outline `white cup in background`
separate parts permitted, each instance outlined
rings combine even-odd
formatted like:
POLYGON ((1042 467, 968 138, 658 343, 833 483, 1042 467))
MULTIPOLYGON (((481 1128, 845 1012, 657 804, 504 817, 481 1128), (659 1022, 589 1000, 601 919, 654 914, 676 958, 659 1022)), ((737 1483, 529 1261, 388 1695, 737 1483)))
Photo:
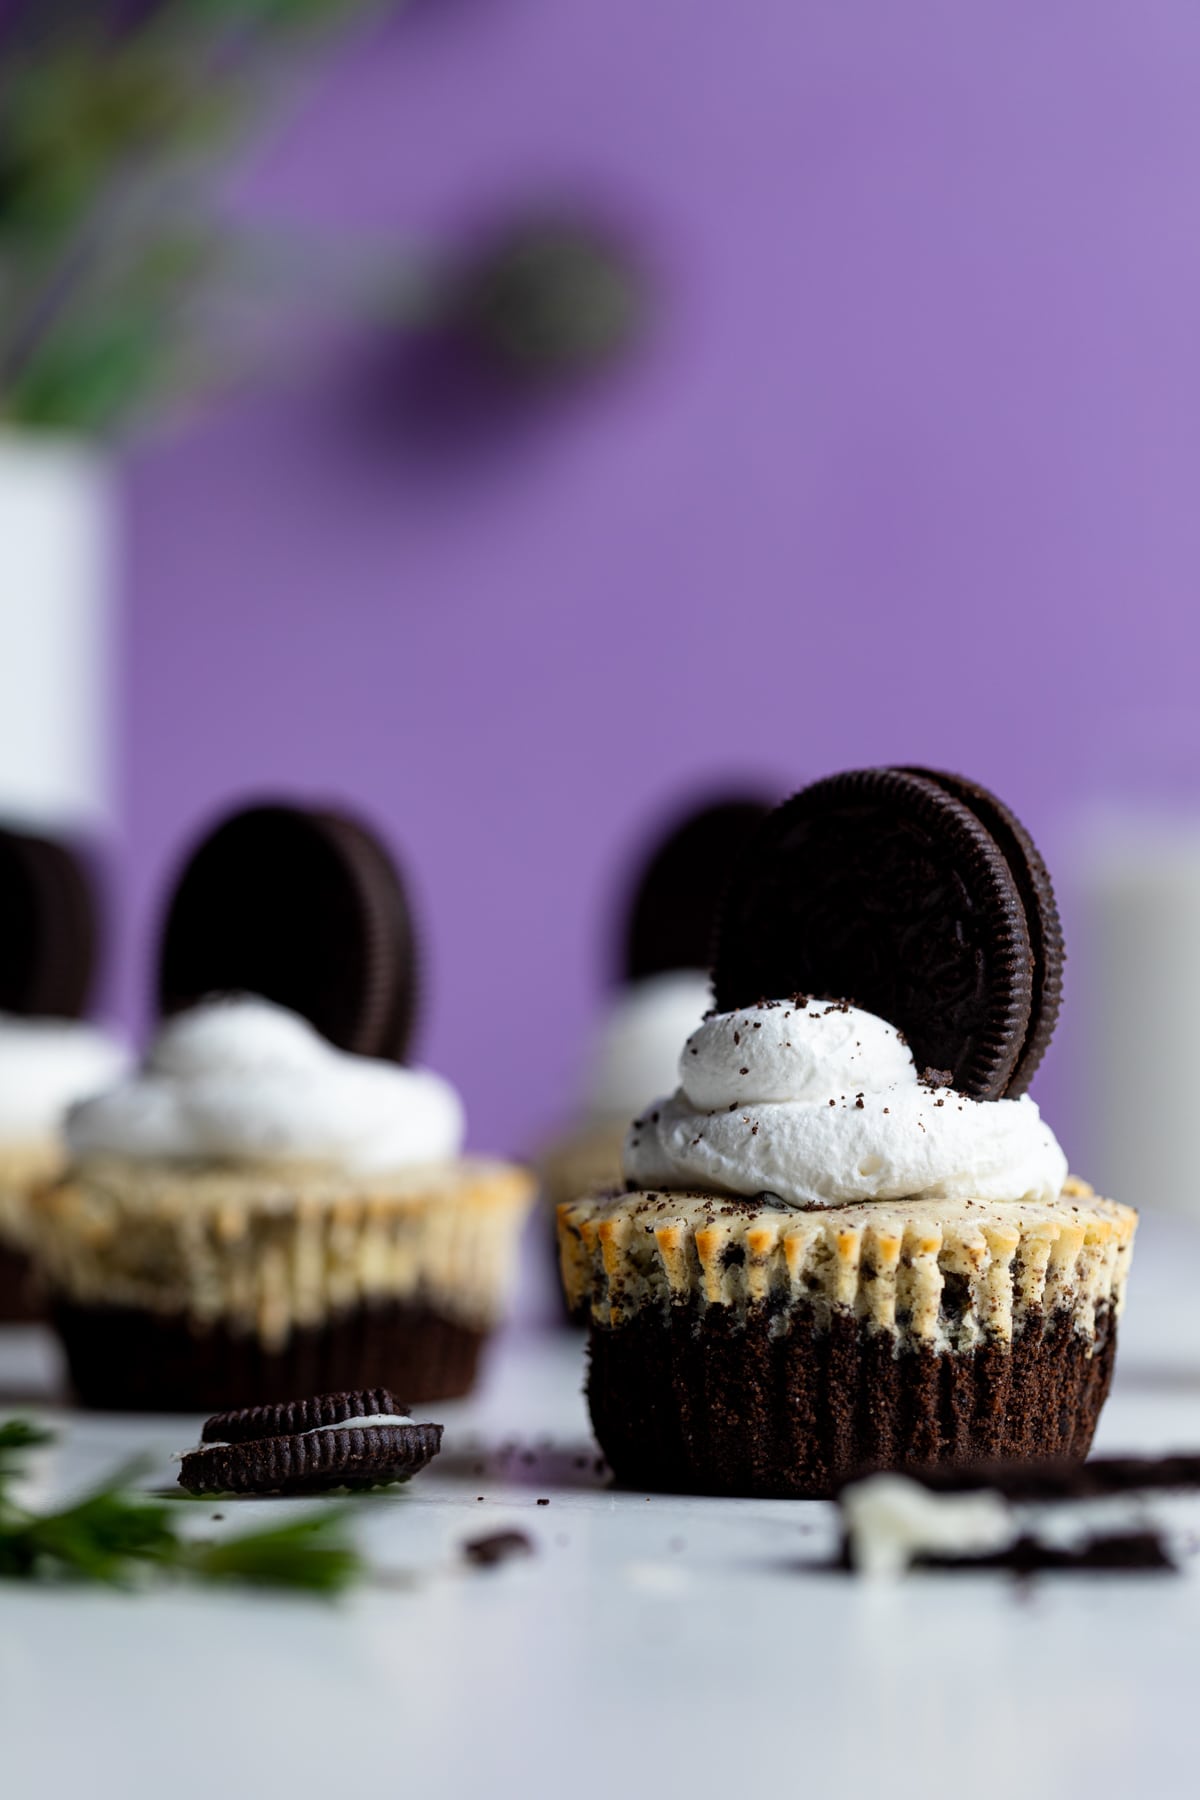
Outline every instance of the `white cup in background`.
POLYGON ((1200 813, 1152 816, 1133 811, 1096 822, 1086 835, 1077 867, 1084 985, 1086 1126, 1091 1160, 1088 1171, 1101 1190, 1133 1204, 1200 1218, 1200 813))

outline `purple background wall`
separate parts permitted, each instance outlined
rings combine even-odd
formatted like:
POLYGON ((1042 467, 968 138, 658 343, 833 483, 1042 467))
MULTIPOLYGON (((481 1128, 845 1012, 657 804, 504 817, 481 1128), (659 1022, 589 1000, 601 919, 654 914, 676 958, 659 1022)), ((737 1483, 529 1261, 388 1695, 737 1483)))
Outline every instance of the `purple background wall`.
MULTIPOLYGON (((451 456, 409 433, 369 431, 352 403, 352 355, 337 351, 290 391, 241 401, 131 463, 125 802, 131 852, 124 1002, 140 1005, 139 945, 171 857, 204 814, 250 788, 343 794, 389 827, 415 873, 432 942, 434 994, 423 1051, 466 1089, 477 1143, 520 1147, 564 1106, 600 973, 600 926, 614 859, 650 811, 708 776, 763 774, 785 785, 837 766, 900 758, 960 766, 1001 789, 1055 854, 1079 804, 1138 726, 1138 707, 1190 708, 1194 696, 1198 551, 1200 20, 1192 0, 1032 5, 761 0, 739 8, 644 0, 425 0, 341 63, 255 159, 238 198, 255 215, 429 242, 504 204, 582 190, 625 212, 652 245, 664 298, 660 326, 644 355, 605 386, 451 456)), ((1066 1104, 1066 1042, 1049 1065, 1042 1094, 1066 1104)))

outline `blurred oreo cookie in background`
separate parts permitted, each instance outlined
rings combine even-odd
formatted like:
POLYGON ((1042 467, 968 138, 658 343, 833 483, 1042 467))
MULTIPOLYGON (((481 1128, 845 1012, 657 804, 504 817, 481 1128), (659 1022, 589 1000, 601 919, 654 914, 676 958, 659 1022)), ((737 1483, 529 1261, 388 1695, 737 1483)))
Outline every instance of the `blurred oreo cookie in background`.
POLYGON ((236 810, 207 832, 188 854, 168 902, 159 959, 158 994, 161 1011, 169 1016, 215 993, 252 992, 302 1015, 339 1050, 403 1063, 411 1046, 417 1015, 417 955, 415 927, 403 877, 392 855, 365 824, 337 810, 269 801, 236 810))
POLYGON ((617 978, 627 983, 677 969, 710 969, 712 958, 714 931, 724 888, 734 859, 775 802, 764 794, 732 790, 697 799, 677 812, 644 843, 628 882, 617 978))
POLYGON ((12 826, 0 826, 0 1014, 33 1017, 78 1018, 85 1013, 91 996, 100 932, 96 873, 84 852, 59 840, 12 826))
POLYGON ((711 1004, 709 974, 715 929, 727 876, 774 802, 765 792, 730 788, 698 795, 643 834, 635 853, 626 859, 611 902, 610 984, 584 1046, 583 1071, 572 1119, 537 1158, 545 1199, 551 1209, 589 1193, 622 1184, 621 1146, 631 1120, 657 1096, 674 1089, 682 1046, 711 1004))
POLYGON ((83 847, 14 822, 0 827, 0 1322, 24 1322, 42 1316, 29 1256, 32 1194, 61 1171, 63 1155, 60 1127, 68 1106, 110 1084, 125 1066, 123 1047, 83 1019, 93 995, 102 935, 102 915, 96 857, 83 847))

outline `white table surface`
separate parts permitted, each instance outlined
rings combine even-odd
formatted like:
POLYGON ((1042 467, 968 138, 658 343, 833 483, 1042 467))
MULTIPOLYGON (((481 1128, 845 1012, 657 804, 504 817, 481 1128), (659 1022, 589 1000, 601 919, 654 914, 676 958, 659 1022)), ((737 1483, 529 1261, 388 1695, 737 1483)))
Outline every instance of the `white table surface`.
MULTIPOLYGON (((0 1583, 0 1796, 257 1797, 293 1800, 349 1794, 549 1796, 802 1794, 1020 1796, 1186 1795, 1200 1791, 1194 1723, 1200 1707, 1200 1557, 1179 1575, 1057 1576, 1022 1585, 1000 1574, 921 1574, 889 1587, 806 1568, 833 1545, 832 1509, 820 1503, 704 1500, 611 1492, 596 1475, 581 1388, 581 1341, 550 1333, 505 1344, 475 1401, 428 1410, 447 1424, 443 1456, 406 1491, 373 1504, 361 1527, 365 1548, 387 1578, 338 1602, 163 1588, 131 1595, 0 1583), (458 1549, 465 1538, 511 1525, 535 1538, 537 1554, 487 1571, 465 1566, 458 1549)), ((1200 1319, 1185 1277, 1200 1250, 1200 1232, 1149 1220, 1139 1244, 1115 1390, 1098 1441, 1108 1449, 1200 1448, 1200 1319)), ((35 1411, 63 1432, 37 1476, 44 1497, 66 1492, 135 1452, 150 1452, 171 1480, 170 1452, 195 1440, 195 1421, 88 1416, 53 1407, 57 1361, 48 1336, 0 1328, 0 1414, 35 1411)), ((214 1502, 227 1530, 312 1502, 214 1502)), ((1200 1499, 1166 1503, 1173 1526, 1200 1533, 1200 1499)))

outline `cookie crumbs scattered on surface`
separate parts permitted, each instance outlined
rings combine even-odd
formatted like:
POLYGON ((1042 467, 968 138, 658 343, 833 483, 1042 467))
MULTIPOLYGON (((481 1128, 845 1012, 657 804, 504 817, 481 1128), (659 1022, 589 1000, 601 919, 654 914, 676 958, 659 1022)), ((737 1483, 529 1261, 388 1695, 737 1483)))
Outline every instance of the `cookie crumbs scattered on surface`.
POLYGON ((513 1557, 531 1554, 534 1548, 533 1542, 525 1532, 514 1530, 492 1532, 486 1536, 466 1541, 462 1546, 462 1553, 466 1560, 478 1567, 493 1567, 513 1557))

